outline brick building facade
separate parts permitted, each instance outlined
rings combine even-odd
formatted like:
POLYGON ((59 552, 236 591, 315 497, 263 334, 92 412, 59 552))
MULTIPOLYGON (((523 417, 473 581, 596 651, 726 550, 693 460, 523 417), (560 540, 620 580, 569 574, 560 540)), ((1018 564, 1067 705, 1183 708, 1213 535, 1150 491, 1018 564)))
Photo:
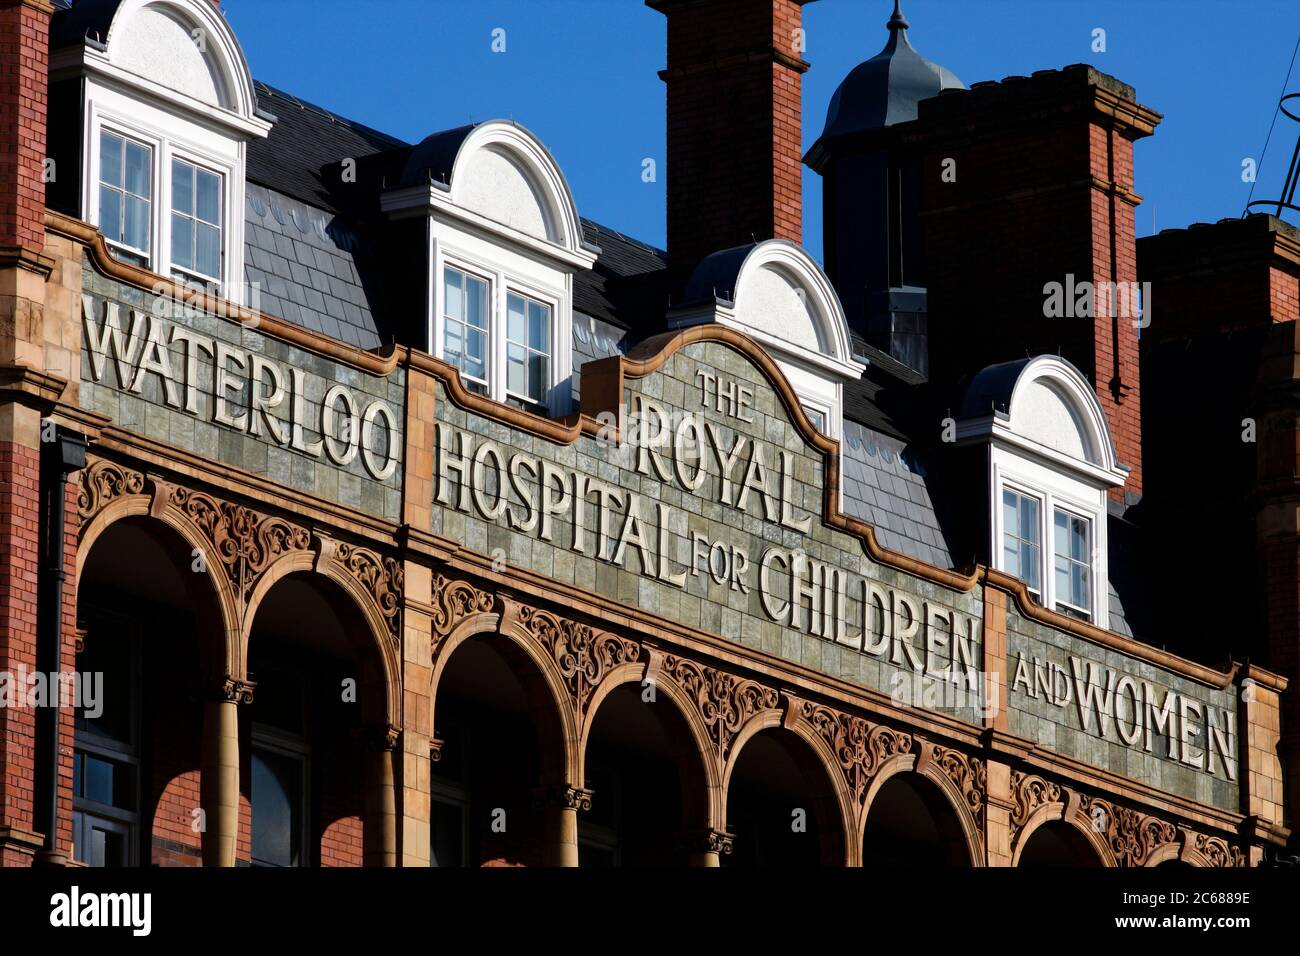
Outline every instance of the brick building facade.
POLYGON ((362 866, 495 865, 1259 865, 1283 852, 1300 761, 1292 680, 1298 667, 1295 340, 1300 236, 1267 216, 1134 239, 1133 144, 1161 121, 1125 84, 1083 65, 971 87, 919 55, 896 6, 884 50, 845 78, 810 154, 802 158, 800 0, 648 0, 667 20, 667 252, 580 217, 561 170, 536 136, 514 122, 481 122, 406 143, 254 81, 228 23, 204 0, 0 0, 4 158, 0 167, 0 666, 0 865, 362 866), (826 272, 800 247, 803 162, 826 178, 826 272), (1207 559, 1182 578, 1148 571, 1169 541, 1207 559), (1227 483, 1228 506, 1190 527, 1178 517, 1227 483), (1183 373, 1218 366, 1227 407, 1183 373), (1195 441, 1224 449, 1209 467, 1195 441))

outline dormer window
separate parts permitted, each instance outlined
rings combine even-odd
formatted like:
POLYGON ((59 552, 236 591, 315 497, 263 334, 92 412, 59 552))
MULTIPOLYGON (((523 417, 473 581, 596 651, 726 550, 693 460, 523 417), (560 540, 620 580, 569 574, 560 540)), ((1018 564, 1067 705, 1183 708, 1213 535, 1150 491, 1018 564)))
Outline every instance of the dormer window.
POLYGON ((1090 619, 1092 606, 1092 520, 1058 508, 1054 513, 1054 591, 1057 610, 1085 619, 1090 619))
POLYGON ((491 341, 489 291, 489 282, 449 266, 444 270, 443 295, 443 358, 459 369, 466 387, 482 394, 490 394, 489 346, 491 341))
POLYGON ((550 381, 549 363, 552 350, 551 337, 551 305, 510 291, 507 295, 507 349, 506 362, 507 374, 506 389, 510 400, 526 405, 539 406, 544 404, 550 381))
POLYGON ((99 40, 60 47, 52 53, 49 67, 52 84, 76 79, 81 93, 79 154, 68 168, 81 168, 77 213, 99 228, 116 258, 240 303, 248 302, 244 275, 245 159, 247 141, 266 136, 272 124, 258 110, 251 74, 228 23, 211 0, 134 0, 128 3, 80 4, 70 16, 86 15, 86 35, 99 40))
POLYGON ((100 227, 114 252, 121 258, 134 264, 148 266, 150 262, 153 183, 153 149, 149 146, 104 128, 100 135, 99 216, 100 227))
POLYGON ((586 243, 571 193, 553 157, 533 135, 513 122, 495 120, 430 135, 412 149, 398 184, 383 194, 380 207, 395 220, 423 219, 428 252, 427 310, 429 351, 459 371, 461 385, 467 390, 545 417, 565 413, 572 403, 572 320, 574 273, 592 267, 598 250, 586 243))
POLYGON ((1003 510, 1002 527, 1002 569, 1026 581, 1030 591, 1037 599, 1041 593, 1041 543, 1042 539, 1041 518, 1042 509, 1040 499, 1010 488, 1004 488, 1002 495, 1003 510))
POLYGON ((176 157, 172 161, 171 184, 172 195, 171 238, 171 259, 173 268, 181 279, 193 276, 220 282, 223 255, 222 238, 222 176, 176 157))
POLYGON ((511 280, 501 274, 492 279, 455 265, 443 266, 441 314, 441 357, 460 371, 463 385, 469 390, 542 415, 548 414, 554 382, 551 361, 558 343, 554 340, 553 303, 511 288, 511 280))
POLYGON ((958 443, 986 445, 990 500, 990 565, 1023 581, 1032 599, 1046 608, 1104 627, 1108 627, 1109 588, 1107 542, 1107 500, 1110 489, 1123 485, 1127 471, 1117 463, 1105 416, 1089 383, 1072 365, 1057 356, 1041 356, 988 367, 976 375, 963 400, 962 418, 957 427, 958 443))
POLYGON ((669 315, 670 326, 679 327, 712 322, 741 331, 764 347, 775 360, 812 428, 833 440, 842 437, 843 385, 860 378, 866 368, 853 357, 850 334, 839 298, 822 270, 801 247, 784 240, 770 240, 713 253, 699 264, 688 281, 681 303, 669 315))

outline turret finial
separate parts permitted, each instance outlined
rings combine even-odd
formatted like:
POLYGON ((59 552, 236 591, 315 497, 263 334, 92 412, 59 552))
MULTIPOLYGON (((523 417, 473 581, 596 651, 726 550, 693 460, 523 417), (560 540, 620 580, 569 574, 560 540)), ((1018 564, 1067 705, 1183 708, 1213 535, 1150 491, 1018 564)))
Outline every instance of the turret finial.
POLYGON ((901 11, 901 0, 895 0, 893 12, 886 26, 891 32, 901 30, 907 30, 910 25, 901 11))

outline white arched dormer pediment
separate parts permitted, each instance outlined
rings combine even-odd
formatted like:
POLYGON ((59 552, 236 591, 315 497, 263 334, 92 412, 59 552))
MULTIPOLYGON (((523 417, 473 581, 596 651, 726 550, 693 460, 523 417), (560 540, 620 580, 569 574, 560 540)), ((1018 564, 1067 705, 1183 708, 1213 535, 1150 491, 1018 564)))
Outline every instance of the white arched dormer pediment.
POLYGON ((1052 465, 1075 472, 1092 483, 1107 487, 1123 485, 1128 470, 1118 462, 1105 414, 1088 380, 1068 361, 1058 356, 1043 355, 988 367, 975 376, 964 397, 957 435, 959 442, 988 437, 1004 445, 1013 446, 1052 465))
POLYGON ((529 131, 512 122, 497 120, 478 125, 460 146, 453 168, 451 186, 451 200, 464 208, 538 239, 556 244, 576 253, 580 251, 583 239, 578 212, 566 179, 547 148, 529 131))
POLYGON ((165 105, 170 110, 223 128, 240 138, 265 137, 271 125, 258 114, 257 97, 248 63, 230 25, 210 0, 119 0, 114 9, 104 6, 105 22, 90 24, 83 46, 68 49, 51 60, 51 72, 61 71, 74 64, 114 88, 165 105))
POLYGON ((380 207, 395 218, 429 215, 526 255, 548 259, 568 271, 591 268, 597 252, 586 243, 576 205, 566 178, 548 149, 532 132, 512 121, 498 119, 432 134, 412 148, 398 184, 383 195, 380 207))
POLYGON ((853 358, 851 339, 841 303, 825 273, 800 245, 784 240, 769 240, 712 254, 699 264, 687 285, 683 304, 670 312, 670 326, 677 327, 714 322, 742 331, 767 349, 780 366, 815 421, 820 418, 824 433, 839 438, 843 384, 860 378, 866 367, 853 358))
POLYGON ((1046 606, 1107 628, 1109 621, 1108 542, 1109 492, 1124 485, 1129 471, 1118 461, 1106 418, 1090 382, 1070 363, 1059 356, 1043 355, 986 367, 974 377, 964 393, 956 434, 958 445, 985 446, 988 481, 988 563, 1025 581, 1031 597, 1046 606))

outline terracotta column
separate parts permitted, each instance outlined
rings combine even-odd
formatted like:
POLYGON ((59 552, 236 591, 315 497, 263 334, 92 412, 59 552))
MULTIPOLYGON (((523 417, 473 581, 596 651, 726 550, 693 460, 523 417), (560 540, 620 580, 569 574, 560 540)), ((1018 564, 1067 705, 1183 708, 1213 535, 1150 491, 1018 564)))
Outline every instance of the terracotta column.
POLYGON ((363 838, 364 865, 370 867, 394 867, 398 865, 397 846, 397 813, 394 756, 399 734, 396 728, 384 727, 368 735, 365 757, 366 763, 364 803, 363 838))
POLYGON ((548 865, 562 867, 575 867, 579 866, 578 841, 578 811, 591 809, 592 791, 565 785, 555 787, 543 788, 539 793, 544 808, 547 861, 548 865))
POLYGON ((733 835, 723 830, 712 828, 707 828, 697 831, 692 831, 682 834, 681 839, 686 855, 687 865, 693 867, 720 867, 721 856, 731 854, 733 845, 733 835))
POLYGON ((239 821, 239 766, 238 703, 251 703, 255 684, 226 677, 215 689, 214 693, 204 703, 204 717, 201 753, 200 797, 204 820, 202 839, 203 865, 209 867, 233 867, 235 863, 239 821))

